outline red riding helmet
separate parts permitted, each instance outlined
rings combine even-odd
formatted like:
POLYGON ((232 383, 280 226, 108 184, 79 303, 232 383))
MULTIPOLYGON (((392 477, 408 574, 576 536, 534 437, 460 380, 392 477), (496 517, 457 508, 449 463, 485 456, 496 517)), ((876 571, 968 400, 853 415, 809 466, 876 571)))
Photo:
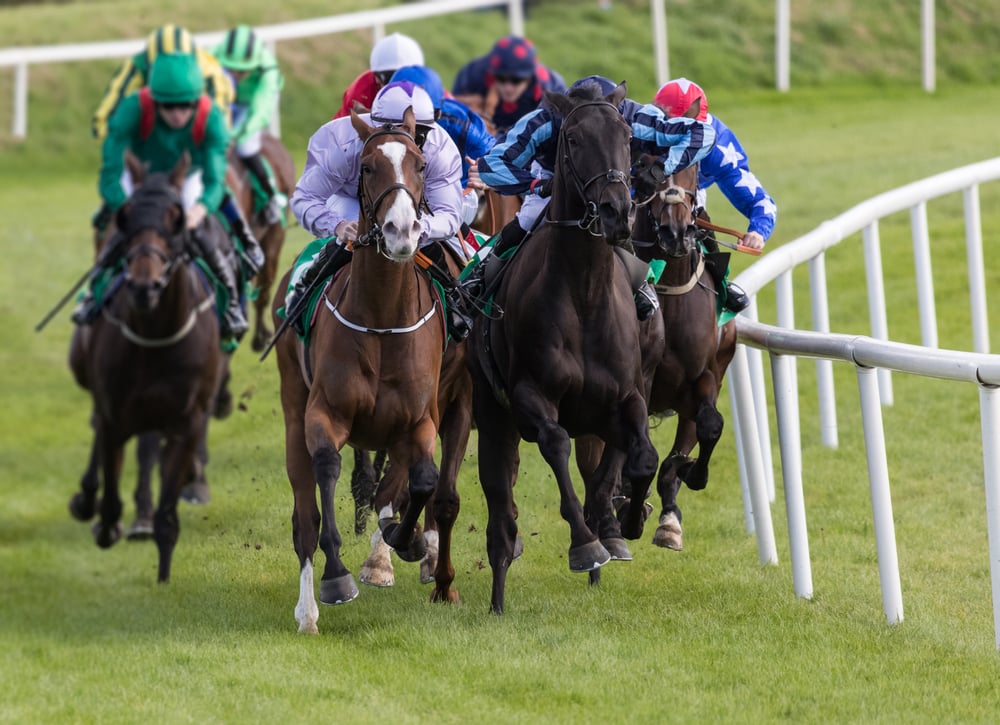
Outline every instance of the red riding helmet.
POLYGON ((699 102, 700 106, 696 118, 700 121, 705 121, 708 113, 708 104, 707 97, 699 85, 685 78, 678 78, 667 82, 658 90, 653 103, 671 117, 682 117, 694 103, 699 102))

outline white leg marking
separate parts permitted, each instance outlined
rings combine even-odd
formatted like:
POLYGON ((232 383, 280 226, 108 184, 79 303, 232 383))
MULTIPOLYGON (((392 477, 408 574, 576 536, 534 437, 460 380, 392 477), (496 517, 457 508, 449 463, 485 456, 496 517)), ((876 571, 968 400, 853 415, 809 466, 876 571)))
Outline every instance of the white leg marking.
POLYGON ((315 595, 313 576, 313 568, 311 559, 307 559, 300 573, 300 587, 299 598, 295 610, 295 617, 299 625, 299 633, 319 634, 317 626, 319 611, 315 595))

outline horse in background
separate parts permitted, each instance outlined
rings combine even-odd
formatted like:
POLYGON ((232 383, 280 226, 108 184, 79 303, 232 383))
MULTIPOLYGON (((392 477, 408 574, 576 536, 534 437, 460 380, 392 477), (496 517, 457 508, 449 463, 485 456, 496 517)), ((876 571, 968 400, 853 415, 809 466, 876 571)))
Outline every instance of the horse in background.
MULTIPOLYGON (((681 512, 676 499, 682 482, 693 490, 701 490, 707 485, 711 455, 722 434, 724 420, 716 406, 726 370, 735 352, 736 340, 735 322, 730 320, 719 327, 716 282, 706 267, 704 253, 697 240, 695 200, 697 191, 698 165, 664 177, 650 199, 638 202, 633 229, 633 242, 638 256, 646 261, 665 259, 666 265, 657 287, 666 336, 666 348, 655 369, 648 400, 650 415, 666 415, 676 411, 678 421, 674 442, 659 471, 656 484, 662 503, 658 527, 653 539, 655 545, 676 550, 682 549, 681 512), (689 457, 696 444, 699 450, 696 458, 689 457)), ((655 160, 646 157, 639 163, 654 164, 655 160)))
POLYGON ((616 518, 611 499, 620 475, 628 479, 641 503, 657 469, 657 452, 650 441, 640 351, 639 327, 630 282, 613 248, 628 241, 631 204, 629 180, 631 129, 617 108, 627 92, 623 84, 605 98, 591 85, 563 94, 546 93, 546 101, 561 117, 552 194, 545 222, 512 258, 497 288, 493 302, 504 314, 480 318, 470 338, 474 394, 474 415, 479 431, 479 474, 488 505, 487 550, 493 574, 491 612, 504 612, 506 573, 516 554, 517 528, 513 489, 517 476, 519 440, 534 441, 554 473, 560 493, 560 512, 570 527, 569 568, 575 572, 591 572, 611 560, 632 558, 623 537, 637 539, 643 530, 642 506, 625 505, 616 518), (568 467, 572 437, 595 435, 607 443, 594 476, 588 482, 585 508, 576 496, 568 467))
MULTIPOLYGON (((180 193, 190 161, 186 154, 168 174, 147 175, 144 167, 132 154, 126 154, 126 162, 137 188, 116 216, 116 227, 124 238, 125 282, 106 303, 101 314, 91 325, 76 328, 71 342, 69 364, 77 382, 92 394, 94 438, 90 465, 81 482, 81 490, 69 501, 72 515, 83 522, 91 519, 99 509, 100 518, 93 528, 97 545, 107 549, 122 536, 119 484, 125 443, 134 435, 155 432, 164 436, 161 497, 154 516, 153 533, 159 552, 158 582, 169 581, 172 556, 179 534, 178 498, 195 464, 196 450, 205 437, 209 416, 227 362, 220 349, 218 321, 214 313, 214 298, 188 253, 183 204, 180 193)), ((212 233, 225 234, 217 221, 209 219, 206 223, 212 233)))
MULTIPOLYGON (((253 351, 261 352, 274 333, 268 326, 269 310, 273 286, 278 276, 278 266, 286 232, 287 208, 283 213, 283 218, 271 224, 263 215, 263 205, 258 202, 251 173, 235 154, 230 151, 226 182, 264 253, 265 261, 253 282, 257 293, 252 302, 256 312, 251 345, 253 351)), ((272 170, 275 190, 290 198, 296 183, 296 173, 293 159, 279 139, 266 132, 262 134, 262 155, 272 170)))
MULTIPOLYGON (((381 534, 387 545, 416 559, 424 545, 416 522, 432 495, 442 543, 435 579, 435 599, 456 602, 458 593, 450 588, 455 574, 449 557, 451 532, 460 507, 456 488, 439 475, 433 456, 441 418, 438 397, 446 333, 440 302, 429 278, 416 267, 414 258, 419 249, 419 216, 423 198, 423 156, 414 141, 415 122, 412 110, 408 110, 401 128, 372 128, 354 112, 351 123, 363 142, 359 196, 361 211, 352 261, 324 290, 308 349, 293 335, 284 335, 276 344, 286 436, 286 467, 294 495, 293 541, 300 565, 299 599, 294 612, 301 632, 317 633, 318 613, 313 580, 313 558, 318 544, 327 558, 320 585, 320 602, 340 605, 359 595, 353 576, 340 559, 341 537, 335 520, 334 493, 341 469, 341 449, 346 445, 369 450, 388 449, 392 471, 408 479, 408 506, 399 522, 385 522, 381 534)), ((287 275, 272 305, 275 322, 287 287, 287 275)))

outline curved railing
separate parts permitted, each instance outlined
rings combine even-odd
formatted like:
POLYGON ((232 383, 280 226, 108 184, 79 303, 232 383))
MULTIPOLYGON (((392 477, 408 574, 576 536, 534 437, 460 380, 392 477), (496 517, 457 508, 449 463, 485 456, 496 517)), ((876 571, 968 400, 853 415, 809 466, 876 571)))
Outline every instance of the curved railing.
POLYGON ((739 345, 728 375, 736 430, 737 450, 748 528, 756 532, 761 563, 778 563, 770 511, 774 489, 768 411, 762 364, 762 351, 769 353, 795 591, 802 598, 812 597, 812 581, 802 485, 802 469, 795 358, 816 358, 822 443, 832 448, 838 445, 832 367, 834 361, 852 363, 857 370, 885 617, 892 624, 904 619, 880 404, 892 403, 891 371, 974 383, 979 385, 988 529, 996 643, 1000 650, 1000 444, 1000 355, 989 355, 979 195, 979 184, 1000 179, 1000 157, 930 177, 869 199, 793 241, 770 252, 735 279, 752 297, 768 284, 774 284, 778 326, 766 325, 757 320, 756 299, 737 321, 739 345), (937 349, 937 332, 926 208, 927 200, 962 191, 974 352, 937 349), (922 346, 888 341, 878 220, 909 209, 918 292, 922 346), (861 231, 866 269, 871 337, 830 333, 824 251, 861 231), (792 271, 801 264, 809 264, 812 331, 795 330, 792 271))

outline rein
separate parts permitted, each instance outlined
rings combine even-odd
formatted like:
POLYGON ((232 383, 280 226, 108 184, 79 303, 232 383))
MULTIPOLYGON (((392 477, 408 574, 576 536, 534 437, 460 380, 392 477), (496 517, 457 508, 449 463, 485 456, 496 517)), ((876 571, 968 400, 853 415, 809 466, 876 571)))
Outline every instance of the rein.
MULTIPOLYGON (((598 195, 599 200, 609 186, 615 183, 622 183, 628 190, 629 186, 629 177, 624 171, 617 169, 612 169, 596 174, 585 181, 581 181, 581 177, 576 168, 571 154, 564 151, 563 136, 561 129, 559 141, 559 152, 570 171, 570 177, 580 198, 586 201, 586 207, 583 217, 576 220, 554 220, 546 217, 546 222, 558 227, 574 227, 586 230, 592 236, 599 237, 604 233, 600 228, 600 221, 597 202, 586 200, 586 189, 595 182, 603 178, 606 182, 598 195)), ((567 123, 574 113, 583 108, 591 106, 610 106, 617 114, 618 109, 612 104, 606 101, 590 101, 574 107, 564 118, 562 124, 562 129, 566 128, 567 123)))

